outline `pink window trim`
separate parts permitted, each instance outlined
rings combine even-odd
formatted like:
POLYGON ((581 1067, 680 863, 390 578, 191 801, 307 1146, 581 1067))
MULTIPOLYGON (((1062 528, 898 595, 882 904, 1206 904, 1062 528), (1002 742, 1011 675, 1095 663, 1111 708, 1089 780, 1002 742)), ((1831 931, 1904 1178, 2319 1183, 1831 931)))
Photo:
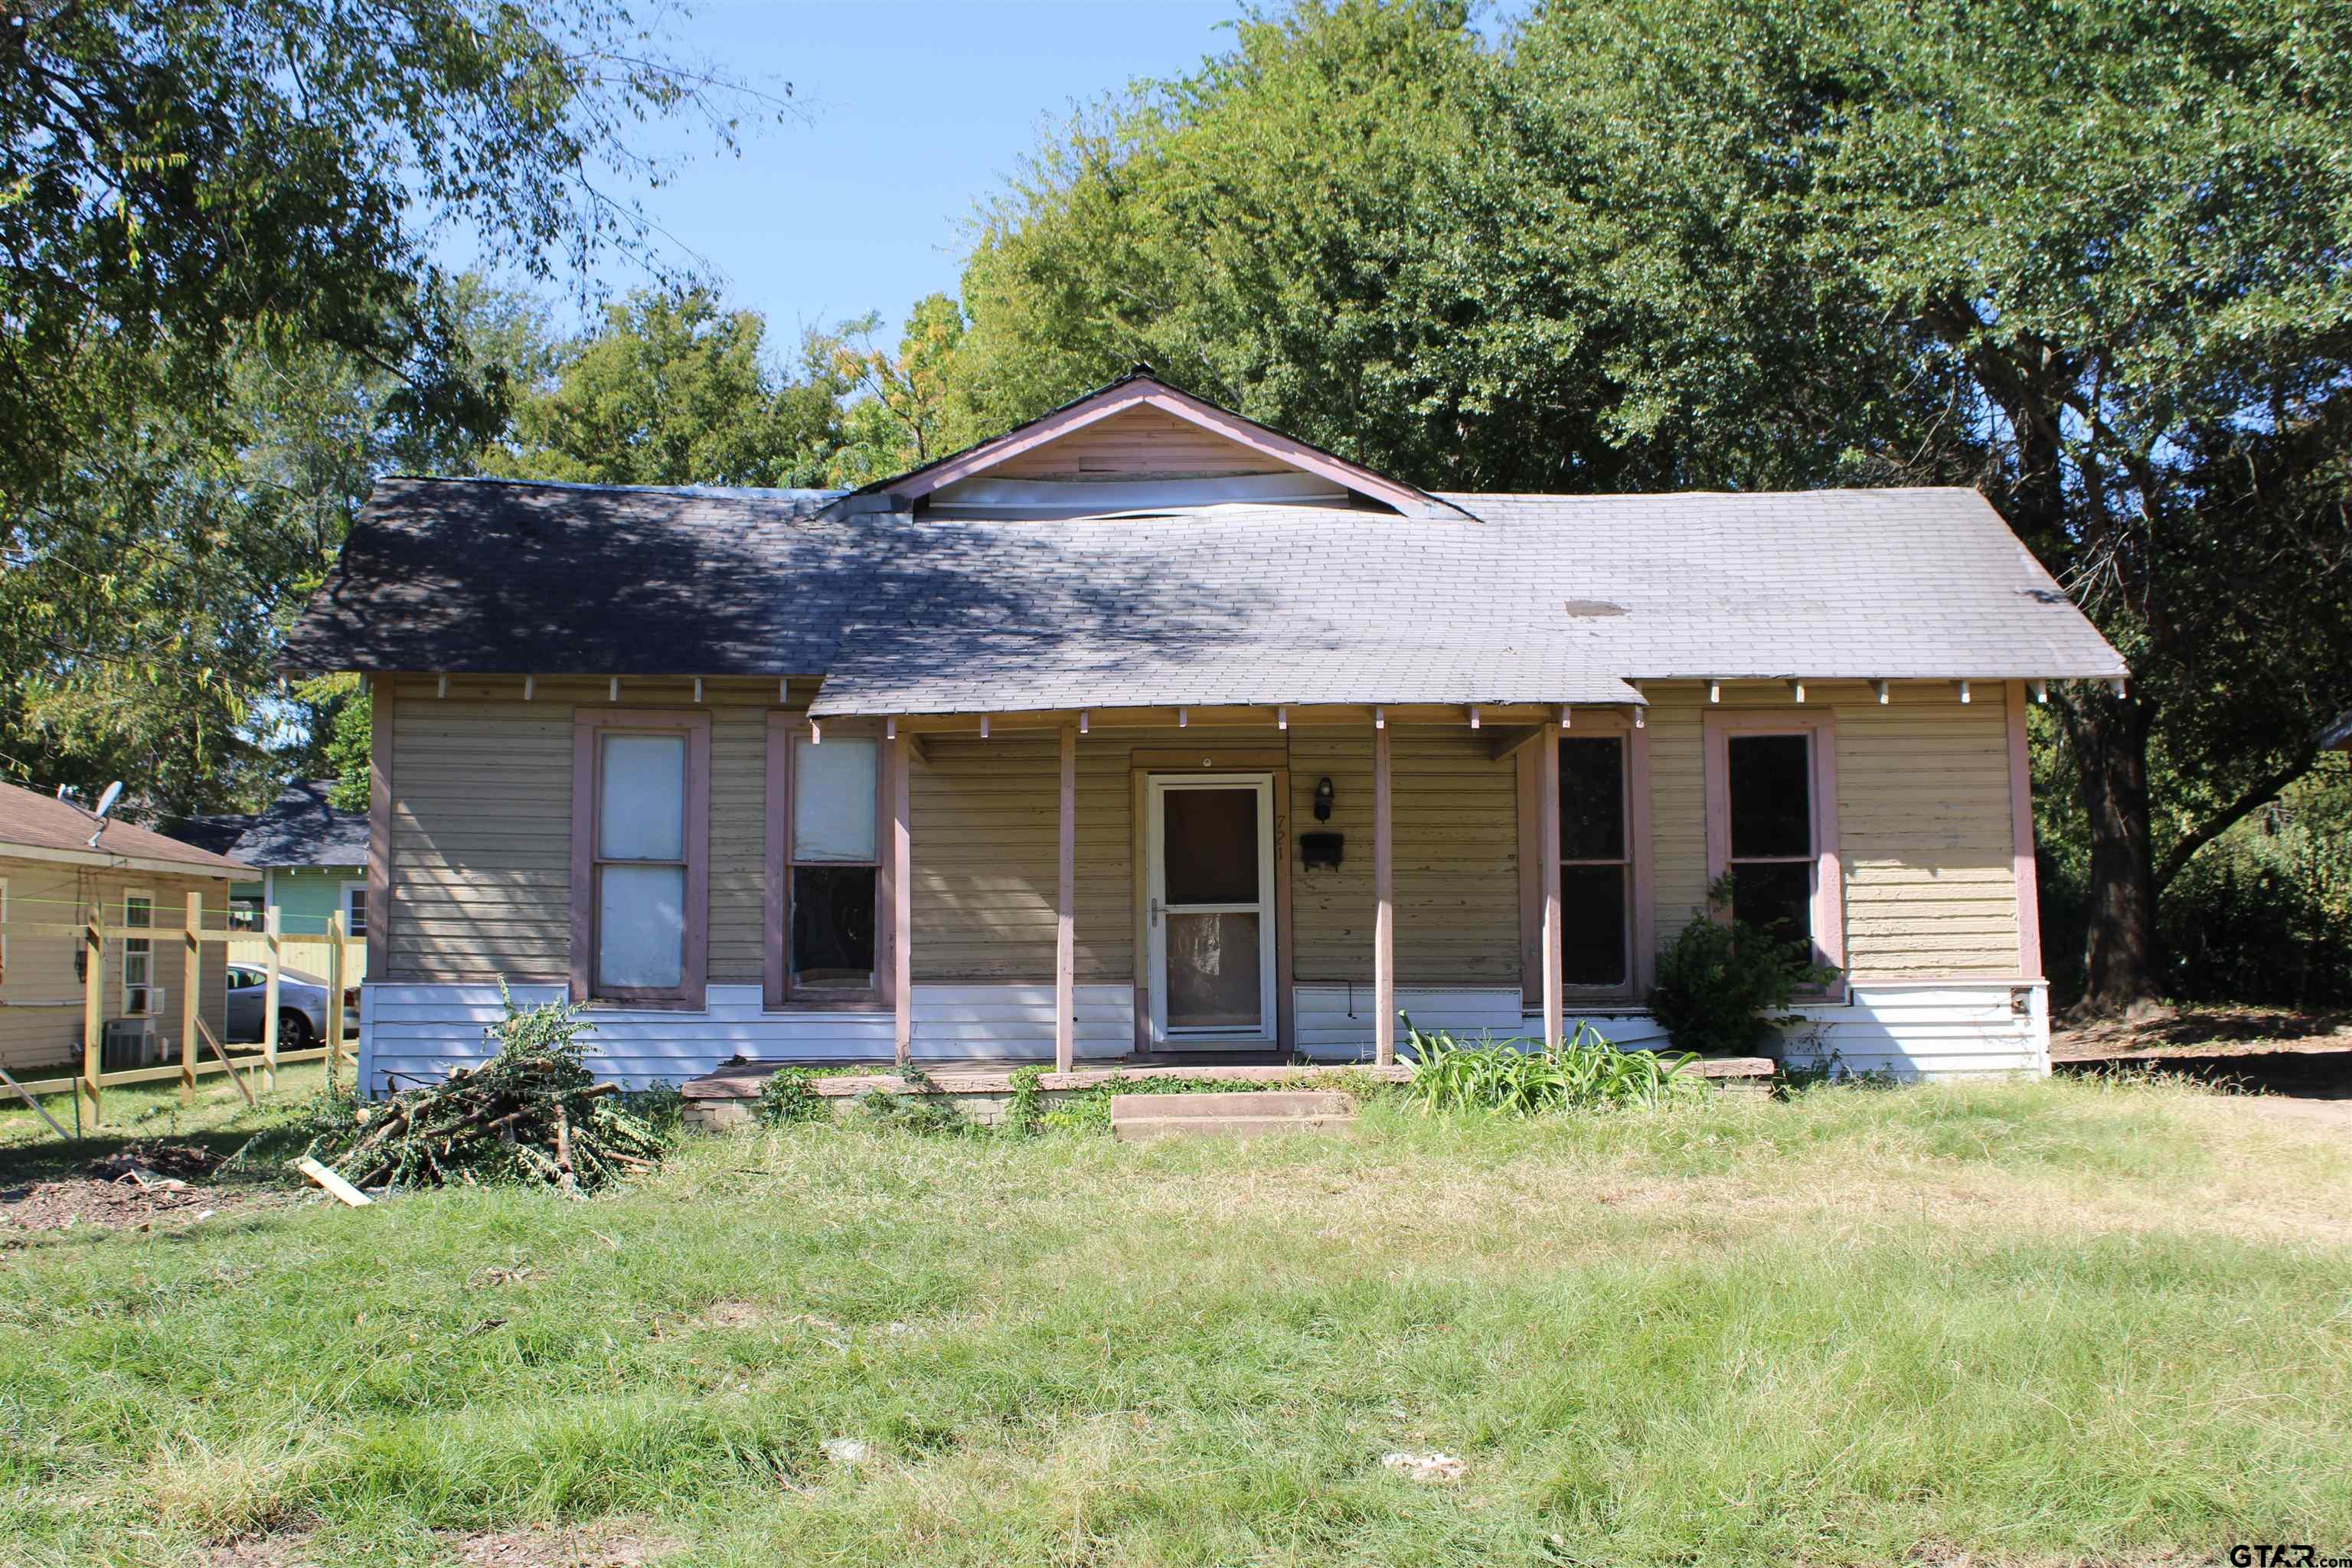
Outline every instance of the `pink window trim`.
POLYGON ((705 711, 632 709, 576 710, 571 833, 571 888, 570 993, 574 1003, 604 1002, 635 1006, 699 1009, 705 1005, 708 973, 710 716, 705 711), (679 732, 687 738, 684 847, 687 858, 684 950, 680 985, 673 990, 629 990, 597 994, 593 985, 595 945, 593 884, 600 780, 598 752, 602 734, 614 730, 679 732))
POLYGON ((870 1010, 893 1006, 895 992, 895 864, 891 782, 898 748, 883 742, 883 725, 869 720, 824 721, 825 734, 877 740, 877 836, 876 984, 869 992, 831 988, 796 998, 792 992, 790 968, 793 748, 812 742, 805 711, 777 710, 768 713, 765 773, 762 1002, 764 1009, 870 1010))
POLYGON ((1844 942, 1842 858, 1838 834, 1835 718, 1831 711, 1801 711, 1792 709, 1703 713, 1702 720, 1705 775, 1707 875, 1710 885, 1729 868, 1730 832, 1727 742, 1732 734, 1805 734, 1811 742, 1814 841, 1817 868, 1812 910, 1817 960, 1841 969, 1841 980, 1829 990, 1832 996, 1843 995, 1844 942))
MULTIPOLYGON (((1624 793, 1630 907, 1628 984, 1618 986, 1564 986, 1564 998, 1571 1003, 1640 1001, 1654 984, 1656 944, 1649 732, 1622 712, 1577 710, 1560 740, 1602 735, 1623 739, 1626 773, 1624 793)), ((1542 1003, 1541 796, 1537 752, 1540 741, 1519 751, 1518 776, 1523 1006, 1537 1009, 1542 1003)))

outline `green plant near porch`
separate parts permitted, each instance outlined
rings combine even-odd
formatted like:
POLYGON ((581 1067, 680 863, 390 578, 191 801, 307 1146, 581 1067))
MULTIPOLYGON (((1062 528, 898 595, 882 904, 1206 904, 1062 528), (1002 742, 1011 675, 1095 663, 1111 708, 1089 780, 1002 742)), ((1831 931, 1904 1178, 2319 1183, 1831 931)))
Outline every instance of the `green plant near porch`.
POLYGON ((1423 1033, 1404 1015, 1407 1037, 1404 1046, 1415 1070, 1402 1090, 1405 1101, 1429 1113, 1486 1110, 1521 1117, 1565 1110, 1649 1108, 1698 1099, 1705 1094, 1705 1079, 1692 1068, 1696 1058, 1687 1053, 1670 1058, 1648 1050, 1622 1050, 1580 1020, 1568 1042, 1555 1048, 1531 1040, 1483 1038, 1466 1044, 1444 1032, 1423 1033))
POLYGON ((1650 1012, 1678 1048, 1706 1054, 1749 1055, 1766 1051, 1780 1029, 1799 1020, 1790 1009, 1800 990, 1826 986, 1839 978, 1839 970, 1812 962, 1810 942, 1780 931, 1731 919, 1733 879, 1727 873, 1708 887, 1706 910, 1688 923, 1658 953, 1655 981, 1647 999, 1650 1012))

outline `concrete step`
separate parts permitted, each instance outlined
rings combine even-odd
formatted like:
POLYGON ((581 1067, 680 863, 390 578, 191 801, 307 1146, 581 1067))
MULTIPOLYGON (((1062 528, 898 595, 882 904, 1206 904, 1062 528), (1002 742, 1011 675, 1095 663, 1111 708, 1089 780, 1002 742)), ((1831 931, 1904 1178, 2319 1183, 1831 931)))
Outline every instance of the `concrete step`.
POLYGON ((1326 1130, 1346 1125, 1355 1118, 1355 1105, 1349 1095, 1329 1091, 1267 1091, 1256 1092, 1120 1095, 1111 1100, 1111 1121, 1114 1136, 1123 1142, 1138 1142, 1170 1136, 1252 1136, 1326 1130))

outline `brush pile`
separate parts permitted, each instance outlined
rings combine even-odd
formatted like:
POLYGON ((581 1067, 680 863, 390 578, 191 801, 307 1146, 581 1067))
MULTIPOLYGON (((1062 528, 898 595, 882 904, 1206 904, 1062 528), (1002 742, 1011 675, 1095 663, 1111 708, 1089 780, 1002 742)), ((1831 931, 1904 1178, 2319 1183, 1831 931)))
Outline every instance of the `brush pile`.
POLYGON ((569 1194, 585 1193, 657 1166, 666 1147, 660 1132, 625 1105, 614 1084, 598 1082, 583 1063, 578 1035, 587 1026, 562 1003, 520 1010, 509 1000, 506 1018, 486 1031, 496 1055, 451 1077, 338 1115, 308 1152, 356 1186, 411 1186, 505 1182, 549 1184, 569 1194))

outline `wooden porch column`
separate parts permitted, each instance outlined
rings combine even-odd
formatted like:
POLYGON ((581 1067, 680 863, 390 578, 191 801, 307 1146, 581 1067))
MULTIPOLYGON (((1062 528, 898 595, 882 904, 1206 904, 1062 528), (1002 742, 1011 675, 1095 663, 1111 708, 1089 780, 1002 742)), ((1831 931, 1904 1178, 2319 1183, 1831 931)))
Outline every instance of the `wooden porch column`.
POLYGON ((1375 1059, 1378 1066, 1392 1065, 1395 1059, 1394 917, 1391 840, 1392 806, 1391 732, 1382 719, 1376 717, 1374 737, 1374 876, 1376 908, 1374 971, 1376 1026, 1375 1059))
POLYGON ((910 1061, 912 1028, 911 1000, 911 931, 910 736, 903 728, 891 743, 893 978, 896 1060, 902 1068, 910 1061))
POLYGON ((87 1125, 93 1129, 100 1124, 102 1103, 101 1088, 106 933, 101 895, 93 889, 87 924, 82 935, 84 947, 83 1070, 78 1089, 87 1108, 87 1125))
POLYGON ((1541 966, 1545 1042, 1547 1049, 1557 1050, 1561 1044, 1563 1021, 1562 903, 1560 871, 1560 828, 1559 725, 1552 722, 1545 724, 1538 763, 1538 836, 1542 928, 1541 966))
POLYGON ((1075 1058, 1075 863, 1076 728, 1065 724, 1060 731, 1055 1005, 1055 1071, 1072 1071, 1075 1058))

